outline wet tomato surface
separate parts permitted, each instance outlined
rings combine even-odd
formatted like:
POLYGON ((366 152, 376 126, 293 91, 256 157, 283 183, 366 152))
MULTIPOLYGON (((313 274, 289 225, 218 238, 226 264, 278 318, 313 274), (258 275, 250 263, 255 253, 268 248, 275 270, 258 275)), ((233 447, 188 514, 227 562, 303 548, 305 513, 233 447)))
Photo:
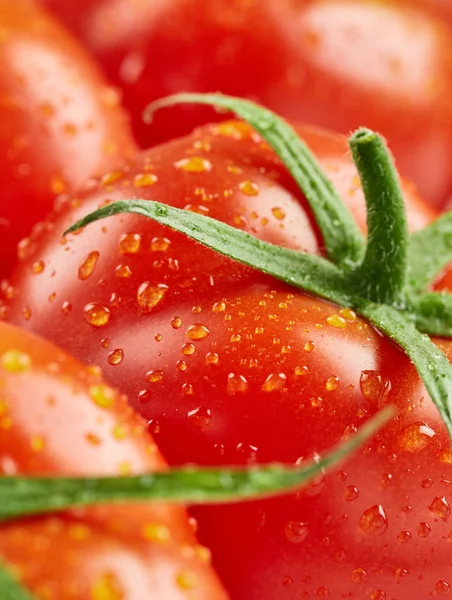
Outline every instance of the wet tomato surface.
MULTIPOLYGON (((452 458, 446 429, 413 366, 403 353, 353 312, 305 295, 260 273, 235 263, 143 217, 118 215, 62 239, 65 228, 102 204, 129 197, 150 199, 209 215, 276 244, 320 254, 324 250, 303 197, 267 145, 246 124, 228 122, 199 129, 191 136, 139 154, 122 169, 109 172, 92 190, 63 200, 54 218, 29 239, 27 255, 9 283, 3 284, 1 316, 26 328, 41 333, 80 358, 102 367, 105 377, 127 393, 130 402, 144 417, 169 463, 250 464, 277 460, 290 463, 313 456, 352 434, 370 415, 389 402, 398 408, 397 417, 341 469, 321 476, 304 492, 283 498, 237 505, 192 509, 199 522, 199 538, 212 549, 214 562, 234 598, 252 600, 298 600, 302 598, 350 598, 387 600, 446 595, 452 585, 452 458)), ((344 139, 308 128, 300 131, 364 229, 364 200, 344 139)), ((431 209, 421 204, 410 187, 404 189, 411 229, 421 228, 433 218, 431 209)), ((437 341, 447 354, 452 352, 451 342, 437 341)))
POLYGON ((115 161, 131 152, 134 146, 128 128, 127 117, 120 107, 118 93, 107 84, 99 69, 78 42, 48 14, 25 0, 14 1, 0 0, 0 7, 0 200, 0 277, 6 276, 17 259, 17 244, 51 209, 56 195, 75 188, 91 176, 110 168, 115 161))
POLYGON ((451 189, 452 135, 452 32, 440 18, 441 1, 412 2, 361 0, 213 0, 174 0, 158 3, 152 0, 131 3, 127 0, 82 0, 83 10, 71 0, 46 0, 64 22, 78 34, 93 52, 112 81, 123 90, 125 104, 132 114, 136 135, 144 147, 186 133, 212 115, 199 107, 179 107, 156 116, 152 130, 143 125, 141 112, 150 100, 181 91, 223 92, 256 100, 286 117, 348 133, 356 127, 365 125, 382 133, 388 140, 401 172, 415 181, 424 196, 437 206, 442 205, 451 189), (429 14, 421 9, 430 2, 429 14))
MULTIPOLYGON (((197 544, 186 515, 182 509, 163 504, 134 503, 114 506, 108 505, 10 522, 0 526, 0 554, 6 563, 38 598, 48 600, 68 600, 84 598, 92 600, 151 599, 192 600, 227 600, 209 564, 209 551, 197 544)), ((4 323, 0 325, 0 475, 115 475, 151 472, 165 468, 165 464, 145 426, 120 395, 103 382, 98 368, 85 366, 44 340, 4 323)))

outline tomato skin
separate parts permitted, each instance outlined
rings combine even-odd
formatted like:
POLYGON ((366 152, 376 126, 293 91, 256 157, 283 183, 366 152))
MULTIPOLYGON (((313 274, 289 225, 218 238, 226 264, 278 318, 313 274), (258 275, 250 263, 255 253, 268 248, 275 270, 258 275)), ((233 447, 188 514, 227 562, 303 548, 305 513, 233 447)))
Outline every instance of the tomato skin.
POLYGON ((439 207, 452 189, 452 177, 449 166, 452 161, 452 32, 412 3, 366 0, 234 0, 174 0, 160 3, 150 0, 132 4, 127 0, 83 0, 83 12, 70 0, 45 0, 62 19, 78 33, 96 56, 111 80, 123 90, 125 104, 133 115, 135 132, 143 147, 187 133, 195 126, 212 119, 212 112, 200 107, 178 107, 156 115, 151 129, 142 122, 142 110, 151 100, 182 91, 217 91, 257 100, 283 116, 346 133, 362 125, 375 129, 387 137, 402 173, 415 181, 424 197, 439 207))
MULTIPOLYGON (((441 519, 428 508, 442 509, 441 499, 452 505, 450 446, 444 425, 413 368, 401 352, 360 319, 325 302, 308 297, 276 281, 219 256, 169 230, 137 216, 121 215, 91 226, 61 242, 61 232, 75 220, 106 201, 132 196, 153 199, 201 211, 275 243, 312 252, 321 251, 301 194, 269 149, 246 125, 232 122, 199 130, 191 136, 137 155, 122 171, 114 171, 75 204, 68 199, 45 232, 32 238, 30 252, 8 286, 3 285, 4 317, 51 338, 73 353, 105 368, 105 376, 129 394, 130 403, 143 414, 170 463, 241 464, 279 460, 290 463, 322 451, 349 434, 382 405, 393 402, 400 414, 363 452, 300 494, 270 501, 192 510, 199 520, 201 538, 212 548, 215 563, 235 600, 298 600, 306 596, 376 598, 378 589, 397 600, 428 598, 439 581, 450 583, 450 518, 441 519), (388 520, 386 532, 376 516, 375 528, 381 535, 371 536, 358 526, 364 512, 381 503, 388 520), (37 261, 43 261, 45 269, 38 275, 32 272, 37 261), (111 359, 115 350, 123 350, 122 360, 111 359), (93 252, 99 253, 93 269, 93 252), (95 314, 90 303, 99 303, 95 314)), ((344 139, 308 128, 300 130, 363 226, 363 199, 344 139)), ((433 215, 406 191, 412 229, 426 224, 433 215)))
POLYGON ((104 172, 117 160, 122 159, 134 150, 127 117, 119 105, 119 94, 107 85, 97 67, 78 42, 45 11, 23 0, 15 2, 0 0, 0 26, 2 37, 0 52, 0 205, 0 277, 7 275, 17 260, 17 243, 51 210, 55 196, 65 191, 71 191, 93 175, 104 172))
MULTIPOLYGON (((204 556, 205 550, 196 544, 184 510, 170 505, 134 503, 125 505, 103 506, 11 522, 0 526, 0 555, 8 564, 17 568, 23 581, 39 598, 64 600, 109 598, 122 600, 173 599, 226 600, 226 596, 204 556)), ((111 475, 129 472, 134 473, 149 472, 165 468, 165 464, 143 423, 120 396, 102 382, 99 368, 87 368, 49 343, 5 323, 0 323, 0 474, 111 475)))

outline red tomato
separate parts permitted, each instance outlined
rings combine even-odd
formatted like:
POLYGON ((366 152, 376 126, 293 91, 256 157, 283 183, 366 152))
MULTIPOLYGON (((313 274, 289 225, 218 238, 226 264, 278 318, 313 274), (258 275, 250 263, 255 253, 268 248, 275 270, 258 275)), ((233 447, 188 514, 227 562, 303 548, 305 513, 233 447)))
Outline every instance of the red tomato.
POLYGON ((108 86, 86 52, 51 16, 23 0, 0 0, 0 163, 0 278, 7 275, 17 258, 16 246, 20 239, 29 233, 32 226, 50 211, 55 195, 73 189, 91 176, 109 169, 113 162, 131 153, 133 146, 125 116, 119 105, 119 94, 108 86))
MULTIPOLYGON (((2 524, 0 528, 0 556, 10 565, 17 568, 22 580, 39 598, 53 600, 107 599, 115 600, 172 599, 227 600, 208 562, 208 550, 196 545, 191 528, 182 509, 166 505, 136 504, 104 506, 2 524)), ((164 468, 163 460, 141 421, 119 395, 102 382, 99 368, 87 368, 44 340, 6 324, 0 324, 0 474, 112 475, 116 474, 150 472, 164 468)))
POLYGON ((80 4, 69 0, 45 0, 62 19, 79 34, 96 56, 113 82, 123 90, 125 104, 133 115, 135 131, 143 147, 187 133, 212 113, 198 107, 175 108, 156 116, 152 130, 144 126, 141 115, 143 108, 153 99, 180 91, 219 91, 256 100, 288 118, 323 126, 346 133, 363 124, 385 135, 397 159, 400 170, 415 181, 424 196, 437 206, 441 205, 452 188, 452 33, 424 12, 398 0, 383 2, 371 0, 207 0, 174 0, 163 2, 148 0, 132 3, 128 0, 83 0, 80 4))
MULTIPOLYGON (((403 353, 352 312, 307 296, 260 273, 233 262, 153 222, 137 216, 119 215, 62 240, 61 233, 68 225, 105 202, 133 196, 154 199, 207 214, 274 243, 315 252, 322 251, 303 197, 272 152, 246 125, 230 122, 200 129, 191 136, 137 155, 123 170, 113 171, 75 203, 69 200, 55 217, 48 231, 32 237, 29 254, 9 285, 4 285, 4 317, 51 338, 74 353, 104 368, 106 377, 128 393, 132 405, 148 420, 148 425, 170 463, 245 464, 278 460, 290 462, 317 454, 347 436, 380 407, 389 402, 398 406, 400 415, 358 455, 341 469, 319 478, 307 491, 286 498, 239 505, 196 509, 202 539, 212 548, 215 563, 235 599, 260 600, 299 600, 305 598, 422 599, 451 587, 452 460, 447 432, 415 370, 403 353)), ((344 139, 310 129, 299 130, 363 225, 363 196, 344 139)), ((411 225, 415 229, 428 222, 432 214, 407 191, 411 225)))

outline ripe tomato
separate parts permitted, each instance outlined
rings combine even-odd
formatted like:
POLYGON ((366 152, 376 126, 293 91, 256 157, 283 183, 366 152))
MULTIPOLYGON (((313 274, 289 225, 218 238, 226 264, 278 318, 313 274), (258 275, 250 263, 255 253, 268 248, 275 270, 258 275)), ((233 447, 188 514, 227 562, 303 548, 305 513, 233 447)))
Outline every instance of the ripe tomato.
POLYGON ((29 233, 32 226, 50 211, 55 195, 75 188, 92 175, 102 172, 133 149, 125 115, 119 105, 119 96, 104 80, 97 68, 81 46, 46 12, 23 0, 14 1, 0 0, 0 163, 0 277, 7 275, 17 258, 16 246, 20 239, 29 233))
POLYGON ((256 100, 288 118, 323 126, 346 133, 364 124, 385 135, 397 159, 400 170, 415 181, 424 196, 437 206, 441 205, 452 188, 452 175, 449 167, 452 161, 452 33, 412 4, 391 0, 385 3, 372 0, 232 0, 173 0, 163 3, 147 0, 131 4, 128 0, 82 0, 83 9, 71 0, 45 0, 62 19, 80 35, 103 66, 110 79, 123 90, 125 104, 132 113, 135 131, 143 147, 186 133, 212 113, 198 107, 175 108, 156 116, 152 130, 144 126, 141 113, 150 100, 181 91, 219 91, 256 100))
MULTIPOLYGON (((174 599, 225 600, 226 596, 207 561, 208 550, 196 545, 184 511, 173 506, 135 503, 131 505, 104 506, 2 524, 0 528, 0 557, 18 570, 22 580, 40 598, 64 600, 85 598, 100 599, 174 599)), ((98 368, 87 368, 44 340, 3 323, 0 328, 0 474, 108 475, 147 472, 164 468, 163 460, 141 421, 119 395, 103 383, 98 368)))
MULTIPOLYGON (((137 155, 124 169, 109 173, 98 187, 61 207, 47 231, 30 239, 30 252, 8 286, 4 285, 4 317, 49 337, 77 355, 105 368, 105 376, 129 394, 130 402, 144 417, 170 463, 245 464, 278 460, 293 463, 301 457, 310 457, 351 434, 360 423, 389 401, 399 407, 398 417, 342 470, 333 471, 296 496, 232 506, 197 508, 201 537, 212 548, 215 563, 235 599, 260 600, 298 600, 311 597, 393 599, 424 598, 447 591, 451 585, 451 551, 452 460, 446 429, 407 357, 355 314, 298 292, 266 276, 216 254, 182 236, 141 217, 123 214, 89 226, 77 235, 60 238, 67 226, 105 202, 133 196, 158 200, 212 216, 276 244, 321 253, 321 245, 303 197, 272 152, 248 126, 234 121, 199 129, 193 135, 137 155)), ((344 140, 310 128, 300 131, 363 226, 363 195, 344 140)), ((412 229, 429 221, 431 213, 406 190, 412 229)))

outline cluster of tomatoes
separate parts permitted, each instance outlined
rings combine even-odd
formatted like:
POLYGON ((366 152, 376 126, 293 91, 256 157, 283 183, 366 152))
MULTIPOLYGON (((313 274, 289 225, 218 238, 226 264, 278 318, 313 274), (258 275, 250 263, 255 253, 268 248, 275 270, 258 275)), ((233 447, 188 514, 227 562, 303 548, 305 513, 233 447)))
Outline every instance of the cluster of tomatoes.
MULTIPOLYGON (((0 475, 123 475, 164 470, 168 465, 251 465, 276 461, 291 464, 314 457, 351 435, 385 404, 395 405, 399 413, 377 436, 339 468, 323 473, 298 493, 270 499, 189 508, 144 502, 95 506, 0 524, 0 561, 37 600, 295 600, 307 599, 416 600, 452 595, 452 455, 448 431, 421 378, 404 352, 353 311, 311 296, 215 252, 166 227, 134 214, 119 215, 64 236, 67 227, 101 206, 123 199, 153 200, 214 218, 272 244, 321 256, 326 252, 311 209, 283 162, 248 124, 201 106, 174 106, 158 113, 147 126, 141 116, 148 102, 179 91, 220 92, 255 100, 291 120, 353 214, 360 229, 366 231, 365 197, 344 134, 363 124, 384 134, 404 180, 402 185, 410 231, 421 230, 452 206, 452 4, 443 0, 0 0, 0 475)), ((452 292, 452 263, 436 279, 432 290, 452 292)), ((452 358, 452 341, 444 336, 434 342, 452 358)))

